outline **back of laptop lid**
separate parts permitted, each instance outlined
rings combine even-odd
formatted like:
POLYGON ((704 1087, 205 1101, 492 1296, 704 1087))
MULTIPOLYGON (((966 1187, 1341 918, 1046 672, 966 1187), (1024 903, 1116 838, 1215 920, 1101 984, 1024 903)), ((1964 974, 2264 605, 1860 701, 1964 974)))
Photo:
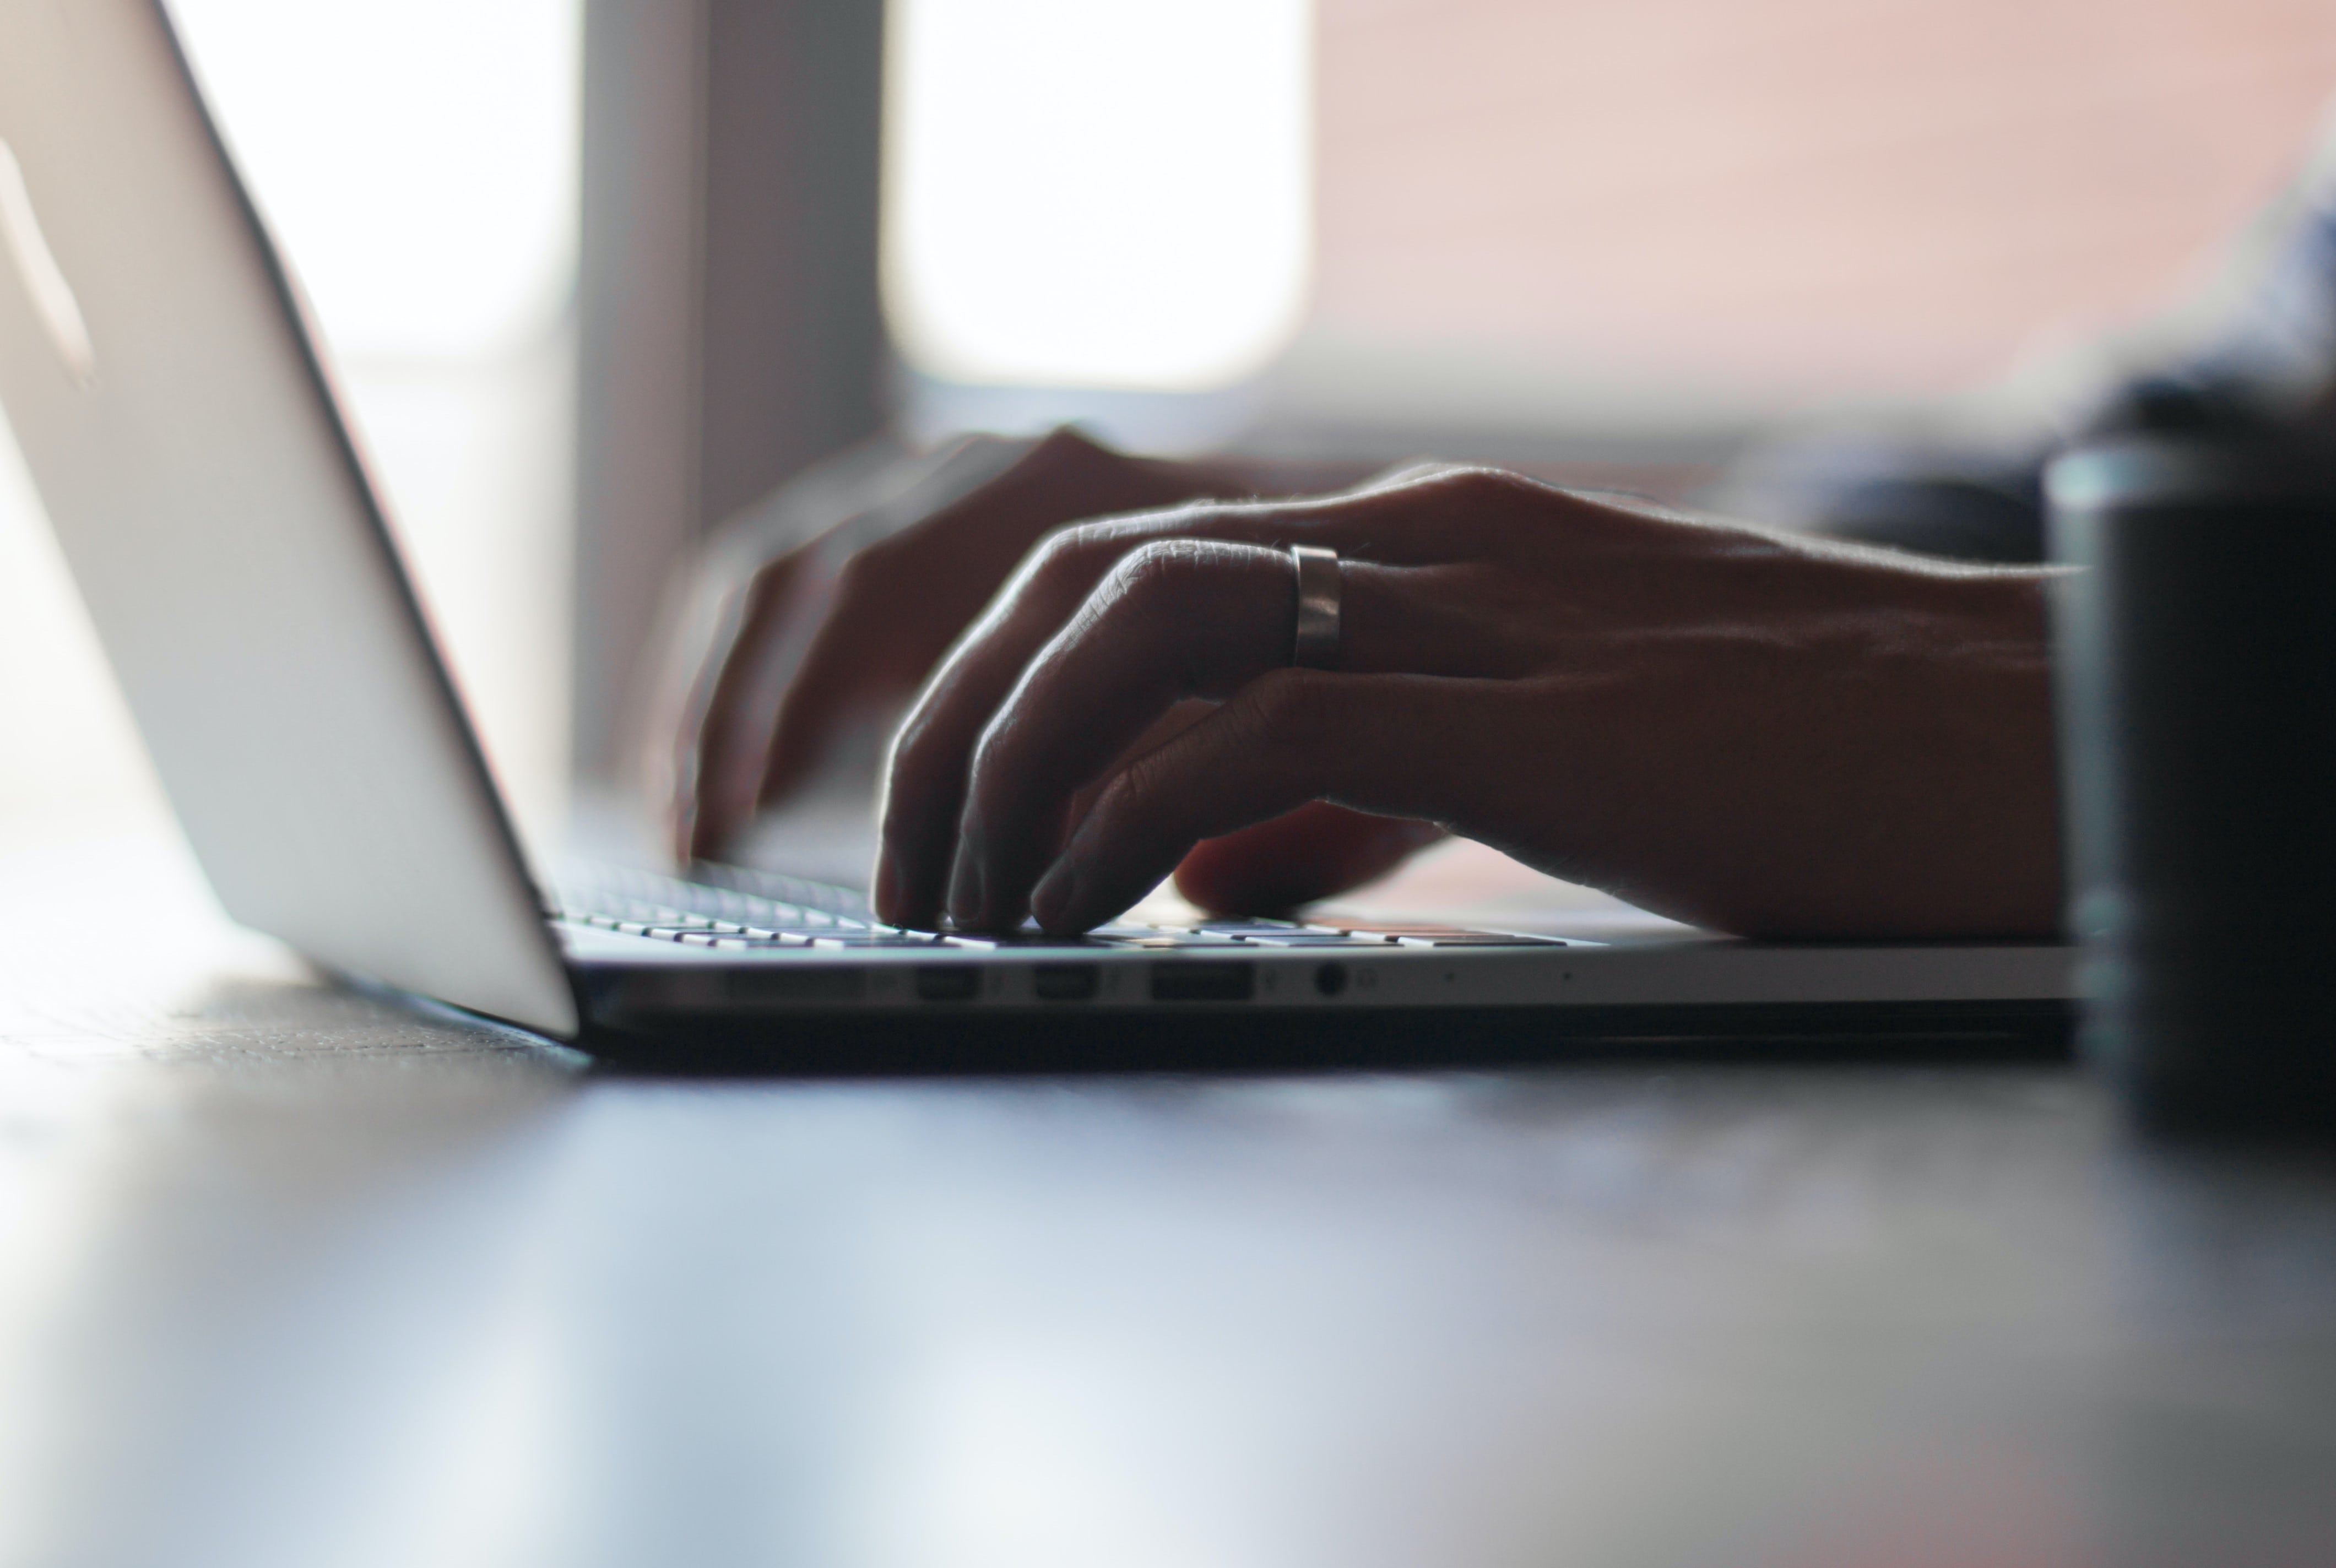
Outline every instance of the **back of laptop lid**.
POLYGON ((227 911, 331 966, 560 1035, 577 1030, 575 998, 497 796, 423 622, 277 262, 215 136, 156 0, 0 0, 0 399, 175 811, 227 911))

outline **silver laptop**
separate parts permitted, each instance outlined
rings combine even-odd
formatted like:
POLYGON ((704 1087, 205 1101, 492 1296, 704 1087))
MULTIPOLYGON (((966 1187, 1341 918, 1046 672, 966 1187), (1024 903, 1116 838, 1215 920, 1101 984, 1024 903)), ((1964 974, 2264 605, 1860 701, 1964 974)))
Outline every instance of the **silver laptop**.
POLYGON ((500 1018, 619 1059, 665 1066, 853 1071, 1488 1061, 1656 1046, 1756 1052, 1938 1047, 1957 1054, 2053 1052, 2065 1038, 2071 963, 2053 944, 1778 946, 1688 938, 1626 944, 1404 922, 1227 921, 1186 928, 1116 924, 1077 942, 887 930, 850 890, 768 872, 697 866, 686 878, 604 867, 551 889, 531 873, 433 642, 291 284, 238 178, 156 0, 0 0, 0 398, 177 815, 226 910, 336 971, 500 1018))

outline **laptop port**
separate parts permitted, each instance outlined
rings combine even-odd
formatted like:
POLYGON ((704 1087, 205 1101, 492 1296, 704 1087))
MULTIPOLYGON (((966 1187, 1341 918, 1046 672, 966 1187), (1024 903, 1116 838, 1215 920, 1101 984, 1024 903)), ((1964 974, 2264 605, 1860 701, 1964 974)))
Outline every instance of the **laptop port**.
POLYGON ((1098 989, 1098 969, 1094 964, 1053 964, 1035 966, 1033 972, 1034 991, 1038 999, 1045 1001, 1084 1001, 1092 999, 1098 989))
POLYGON ((1347 988, 1348 976, 1346 965, 1333 961, 1320 964, 1314 972, 1313 982, 1317 992, 1326 998, 1339 996, 1347 988))
POLYGON ((1255 965, 1251 962, 1185 960, 1155 962, 1151 974, 1151 997, 1157 1001, 1248 1001, 1253 995, 1255 965))
POLYGON ((979 993, 983 968, 971 964, 920 967, 915 970, 914 988, 919 998, 925 1001, 955 1002, 970 1000, 979 993))

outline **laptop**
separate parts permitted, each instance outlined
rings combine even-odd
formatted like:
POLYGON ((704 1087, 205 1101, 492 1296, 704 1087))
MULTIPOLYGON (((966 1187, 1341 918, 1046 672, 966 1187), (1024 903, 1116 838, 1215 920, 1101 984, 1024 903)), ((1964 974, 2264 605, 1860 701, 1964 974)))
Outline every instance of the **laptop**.
POLYGON ((176 814, 226 911, 332 970, 653 1067, 836 1072, 1323 1066, 1519 1060, 1614 1049, 1776 1054, 1937 1048, 1960 1057, 2059 1053, 2068 1034, 2071 957, 2054 943, 1768 945, 1691 936, 1631 943, 1406 921, 1245 920, 1108 926, 1079 940, 888 930, 851 888, 743 867, 589 868, 553 884, 529 864, 430 633, 294 287, 247 195, 157 0, 0 0, 0 399, 176 814))

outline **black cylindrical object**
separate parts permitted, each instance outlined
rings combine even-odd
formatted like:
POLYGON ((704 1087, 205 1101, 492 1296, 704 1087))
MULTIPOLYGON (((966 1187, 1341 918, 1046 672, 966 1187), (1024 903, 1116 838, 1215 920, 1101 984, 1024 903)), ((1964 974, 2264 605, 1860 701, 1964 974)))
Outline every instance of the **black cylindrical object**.
POLYGON ((2111 442, 2068 453, 2048 473, 2052 557, 2076 570, 2055 583, 2054 638, 2071 923, 2086 945, 2083 1048, 2115 1078, 2141 1125, 2168 1133, 2336 1135, 2336 466, 2325 453, 2278 440, 2152 437, 2111 442))

